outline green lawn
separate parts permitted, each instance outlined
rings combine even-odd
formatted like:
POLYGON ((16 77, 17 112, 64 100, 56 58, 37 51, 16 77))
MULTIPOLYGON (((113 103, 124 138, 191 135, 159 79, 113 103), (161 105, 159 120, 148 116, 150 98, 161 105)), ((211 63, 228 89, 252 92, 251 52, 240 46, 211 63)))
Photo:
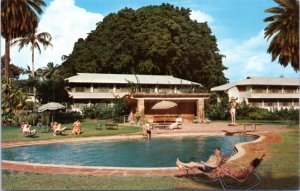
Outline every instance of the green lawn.
MULTIPOLYGON (((34 137, 28 137, 23 135, 20 129, 20 127, 3 127, 2 130, 2 141, 8 141, 29 140, 50 139, 59 139, 63 138, 80 137, 101 136, 113 135, 122 134, 132 133, 139 132, 140 128, 136 126, 121 126, 116 130, 98 130, 95 128, 95 124, 94 120, 87 120, 89 119, 81 121, 82 134, 76 136, 71 134, 72 130, 72 123, 64 124, 62 124, 62 127, 67 127, 67 130, 65 135, 59 136, 54 136, 49 132, 42 132, 38 131, 37 135, 34 137)), ((32 125, 31 129, 38 129, 37 127, 33 126, 32 125)))
MULTIPOLYGON (((61 175, 43 174, 3 171, 2 178, 2 182, 4 190, 15 190, 20 189, 24 190, 28 189, 33 190, 46 190, 59 189, 70 190, 74 189, 79 190, 109 190, 126 190, 130 189, 139 190, 174 190, 212 189, 217 190, 221 189, 220 183, 214 182, 207 183, 203 182, 197 182, 187 178, 163 177, 102 177, 70 175, 61 175)), ((269 145, 269 149, 272 151, 273 155, 271 159, 267 161, 264 161, 260 167, 259 172, 262 176, 262 184, 255 188, 262 190, 270 189, 299 190, 299 130, 296 131, 283 133, 284 141, 280 143, 269 145)))
POLYGON ((263 184, 258 188, 265 189, 282 189, 286 190, 289 189, 293 189, 298 190, 300 185, 299 184, 299 175, 300 171, 299 164, 299 148, 300 150, 299 141, 299 130, 288 132, 283 133, 284 141, 281 143, 269 145, 269 149, 271 150, 273 156, 272 156, 271 160, 265 162, 261 167, 261 173, 264 178, 263 184))

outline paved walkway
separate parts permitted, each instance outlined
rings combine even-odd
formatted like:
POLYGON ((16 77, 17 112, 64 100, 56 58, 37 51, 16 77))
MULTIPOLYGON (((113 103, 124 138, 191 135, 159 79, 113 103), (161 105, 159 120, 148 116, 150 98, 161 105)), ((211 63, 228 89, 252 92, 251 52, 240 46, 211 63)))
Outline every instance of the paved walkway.
MULTIPOLYGON (((102 176, 172 176, 186 173, 175 168, 124 168, 102 167, 92 167, 74 166, 56 165, 40 164, 9 161, 2 161, 2 169, 7 170, 13 170, 38 173, 72 174, 102 176)), ((271 143, 276 143, 281 141, 282 139, 280 132, 289 130, 285 126, 273 125, 264 125, 259 127, 255 132, 246 132, 250 134, 262 136, 259 139, 253 142, 245 144, 240 144, 236 146, 239 151, 237 155, 233 156, 231 161, 227 162, 229 166, 246 166, 247 164, 252 158, 259 157, 264 153, 266 154, 266 159, 270 158, 271 154, 268 150, 267 145, 271 143)), ((207 135, 231 133, 244 133, 244 125, 232 126, 228 126, 228 124, 215 122, 211 124, 194 124, 184 125, 182 129, 166 130, 153 130, 153 137, 177 136, 200 135, 207 135)), ((124 139, 141 137, 141 134, 133 134, 129 135, 122 135, 102 137, 74 138, 70 138, 55 140, 24 141, 4 142, 2 144, 2 148, 9 147, 40 144, 61 143, 61 142, 80 141, 102 140, 113 139, 124 139)))

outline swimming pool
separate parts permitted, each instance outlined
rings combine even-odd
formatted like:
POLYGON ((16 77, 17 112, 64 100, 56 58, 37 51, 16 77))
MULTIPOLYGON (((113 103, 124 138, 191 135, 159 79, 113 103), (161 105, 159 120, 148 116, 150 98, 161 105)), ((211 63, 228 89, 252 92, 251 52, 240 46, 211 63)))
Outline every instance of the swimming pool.
POLYGON ((118 140, 85 142, 75 142, 55 144, 26 146, 22 147, 6 148, 2 149, 2 159, 5 160, 29 162, 33 163, 52 164, 90 166, 125 167, 174 167, 177 156, 181 161, 205 161, 212 153, 217 146, 221 147, 224 154, 232 156, 234 153, 233 146, 238 143, 252 141, 256 139, 256 137, 250 136, 196 136, 198 137, 154 138, 150 141, 141 139, 118 140))

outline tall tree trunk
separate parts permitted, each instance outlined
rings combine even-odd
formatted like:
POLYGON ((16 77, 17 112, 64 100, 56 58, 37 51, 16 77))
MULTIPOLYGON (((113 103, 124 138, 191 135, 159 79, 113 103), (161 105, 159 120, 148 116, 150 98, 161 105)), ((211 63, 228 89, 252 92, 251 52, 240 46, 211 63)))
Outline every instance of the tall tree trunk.
MULTIPOLYGON (((32 48, 32 75, 33 79, 35 79, 35 75, 34 64, 34 48, 32 48)), ((36 112, 36 88, 34 83, 33 92, 34 100, 33 107, 33 111, 36 112)))
POLYGON ((11 40, 9 36, 8 39, 5 39, 5 74, 4 72, 5 76, 9 77, 10 69, 9 71, 10 66, 9 68, 10 64, 10 44, 11 40))

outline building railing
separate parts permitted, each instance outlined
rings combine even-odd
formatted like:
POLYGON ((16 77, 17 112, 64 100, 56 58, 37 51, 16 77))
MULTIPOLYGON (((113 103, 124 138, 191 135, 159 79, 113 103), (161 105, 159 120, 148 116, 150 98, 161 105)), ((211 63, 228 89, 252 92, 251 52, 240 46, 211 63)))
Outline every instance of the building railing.
MULTIPOLYGON (((182 94, 197 93, 201 93, 204 91, 199 89, 185 88, 176 89, 164 88, 158 88, 157 90, 153 88, 141 88, 139 93, 151 93, 172 94, 176 93, 177 94, 182 94)), ((91 89, 85 88, 73 88, 72 87, 71 92, 76 93, 85 92, 83 93, 127 93, 131 92, 131 89, 127 88, 119 88, 115 89, 111 88, 94 88, 92 92, 91 91, 91 89)))

